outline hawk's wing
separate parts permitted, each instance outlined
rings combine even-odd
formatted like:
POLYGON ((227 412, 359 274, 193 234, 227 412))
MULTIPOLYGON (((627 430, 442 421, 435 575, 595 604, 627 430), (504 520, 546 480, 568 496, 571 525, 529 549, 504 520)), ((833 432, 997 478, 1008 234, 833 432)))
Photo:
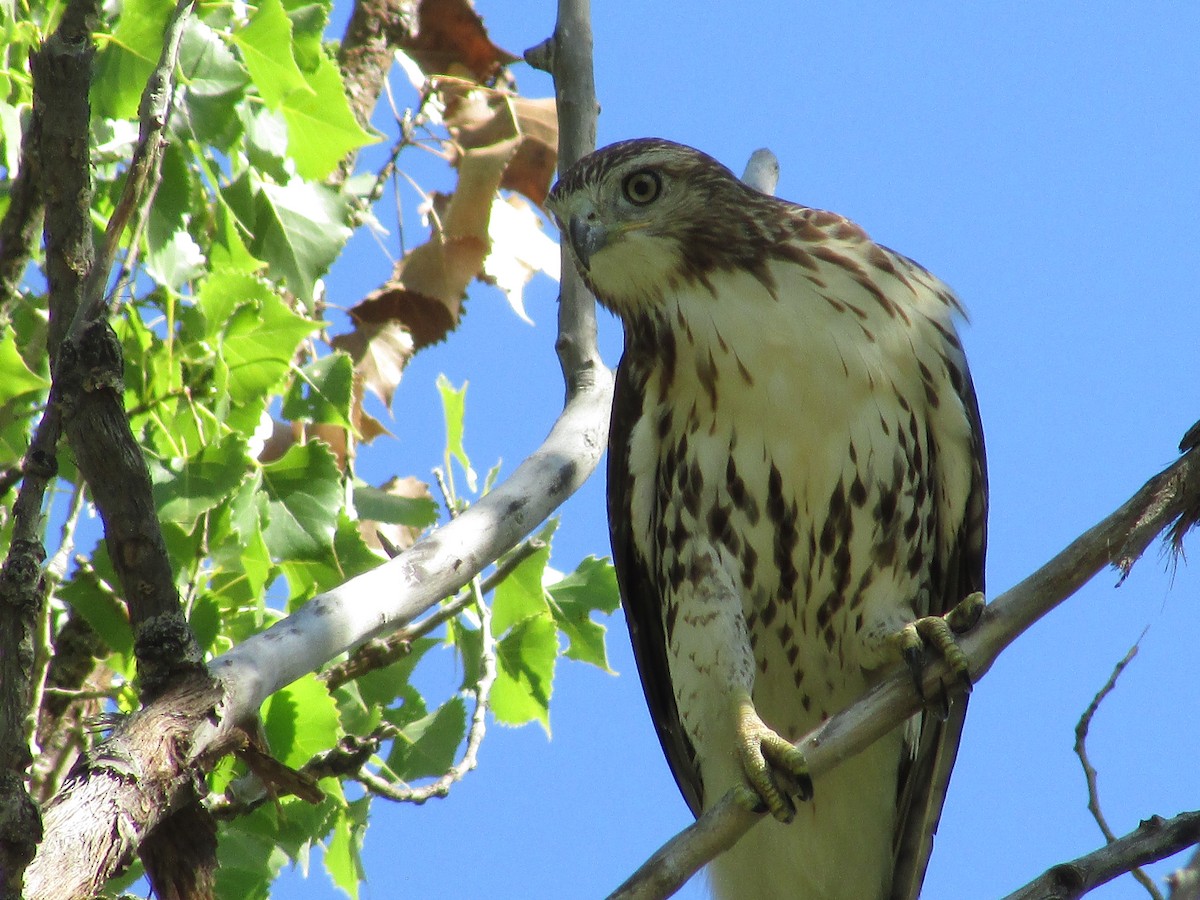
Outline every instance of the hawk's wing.
MULTIPOLYGON (((905 761, 900 774, 897 802, 898 815, 894 842, 895 864, 890 900, 916 900, 920 893, 962 732, 968 699, 965 695, 955 700, 945 721, 928 712, 922 714, 919 739, 914 755, 905 761)), ((973 441, 970 491, 965 517, 956 529, 951 551, 942 568, 945 580, 940 593, 932 598, 931 615, 943 615, 971 593, 984 590, 984 562, 986 546, 987 490, 986 461, 981 421, 973 385, 960 347, 954 349, 962 379, 958 386, 959 398, 969 419, 973 441)))
POLYGON ((610 430, 608 469, 608 510, 615 569, 635 657, 645 696, 659 739, 679 787, 694 815, 699 816, 702 803, 702 784, 693 746, 684 731, 674 697, 668 666, 661 593, 655 574, 636 548, 631 527, 631 494, 632 478, 629 471, 629 439, 635 422, 641 417, 645 378, 626 353, 617 369, 610 430))

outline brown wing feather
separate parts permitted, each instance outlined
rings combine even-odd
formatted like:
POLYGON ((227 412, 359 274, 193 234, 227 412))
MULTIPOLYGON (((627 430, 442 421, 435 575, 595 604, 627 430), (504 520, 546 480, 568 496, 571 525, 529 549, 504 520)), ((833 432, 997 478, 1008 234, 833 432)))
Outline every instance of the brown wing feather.
POLYGON ((617 369, 610 430, 608 466, 608 506, 611 542, 618 585, 644 694, 661 744, 677 783, 694 815, 699 815, 703 796, 702 784, 693 746, 684 731, 676 705, 668 668, 661 593, 652 570, 636 549, 631 529, 631 479, 628 460, 631 429, 642 413, 645 377, 636 371, 634 364, 626 353, 617 369))
MULTIPOLYGON (((898 792, 898 816, 894 842, 895 864, 890 900, 915 900, 920 894, 961 736, 967 708, 967 696, 954 701, 948 716, 944 721, 929 713, 923 714, 920 735, 915 754, 901 773, 898 792)), ((986 459, 978 403, 965 361, 960 358, 962 377, 961 403, 970 420, 974 444, 971 488, 966 513, 957 530, 957 538, 945 567, 945 583, 930 612, 939 615, 947 612, 971 593, 985 590, 984 570, 986 543, 987 492, 986 459)))

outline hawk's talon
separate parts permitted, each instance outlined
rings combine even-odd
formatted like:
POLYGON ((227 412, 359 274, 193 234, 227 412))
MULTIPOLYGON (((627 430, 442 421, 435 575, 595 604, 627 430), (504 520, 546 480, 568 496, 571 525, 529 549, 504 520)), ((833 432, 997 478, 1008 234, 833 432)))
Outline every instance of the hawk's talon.
MULTIPOLYGON (((929 616, 920 618, 900 629, 893 637, 902 658, 912 677, 918 695, 924 703, 930 704, 930 698, 926 696, 923 685, 926 651, 931 650, 945 661, 950 670, 952 679, 960 682, 967 692, 971 690, 972 682, 969 661, 956 640, 956 636, 968 632, 980 619, 985 603, 983 593, 974 592, 942 616, 929 616)), ((943 720, 949 715, 950 701, 947 683, 942 683, 938 713, 943 720)))
POLYGON ((813 789, 805 758, 802 752, 764 723, 757 713, 748 693, 740 691, 735 701, 737 747, 748 788, 754 792, 774 818, 785 823, 790 822, 795 814, 794 796, 803 801, 812 798, 813 789))

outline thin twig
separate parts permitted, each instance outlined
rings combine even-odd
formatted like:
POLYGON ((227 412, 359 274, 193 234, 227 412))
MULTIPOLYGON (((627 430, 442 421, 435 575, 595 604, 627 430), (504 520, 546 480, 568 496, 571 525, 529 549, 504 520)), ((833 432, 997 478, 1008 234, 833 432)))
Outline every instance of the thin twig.
POLYGON ((123 192, 107 224, 102 249, 92 266, 87 282, 83 302, 76 311, 69 332, 72 338, 79 335, 86 324, 103 316, 107 302, 104 288, 126 227, 134 213, 138 212, 129 252, 134 255, 154 196, 159 186, 164 136, 175 100, 175 75, 184 29, 195 0, 179 0, 166 24, 159 61, 149 78, 139 106, 140 125, 139 138, 133 153, 123 192))
POLYGON ((491 627, 491 611, 484 599, 478 577, 475 577, 471 593, 479 616, 481 641, 480 662, 481 674, 473 689, 475 704, 463 754, 459 762, 434 781, 418 788, 399 787, 364 768, 355 776, 364 786, 379 796, 396 801, 423 804, 431 798, 446 798, 452 786, 477 767, 479 750, 486 731, 486 719, 491 689, 497 676, 496 642, 491 627))
MULTIPOLYGON (((1117 663, 1105 684, 1093 699, 1076 725, 1074 749, 1081 763, 1086 779, 1088 795, 1088 808, 1109 845, 1117 840, 1103 813, 1098 794, 1097 771, 1092 765, 1087 753, 1086 742, 1092 720, 1100 705, 1114 688, 1120 675, 1138 653, 1140 643, 1146 634, 1147 628, 1121 660, 1117 663)), ((1135 867, 1129 872, 1147 891, 1154 900, 1163 900, 1162 894, 1142 869, 1135 867)))

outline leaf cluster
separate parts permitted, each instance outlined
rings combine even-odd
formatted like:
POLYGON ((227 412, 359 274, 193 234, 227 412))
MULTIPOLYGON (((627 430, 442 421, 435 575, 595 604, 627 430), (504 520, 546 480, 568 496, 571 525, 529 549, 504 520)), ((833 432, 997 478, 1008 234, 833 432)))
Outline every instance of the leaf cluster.
MULTIPOLYGON (((384 175, 346 180, 337 170, 351 154, 380 137, 361 125, 346 97, 342 74, 324 39, 331 3, 265 0, 250 5, 198 2, 184 27, 174 100, 158 177, 118 254, 119 271, 110 292, 111 323, 124 353, 123 399, 153 482, 154 499, 186 617, 206 655, 218 655, 328 589, 368 569, 471 500, 451 490, 442 509, 421 481, 399 474, 379 487, 356 474, 357 454, 388 431, 363 408, 365 389, 389 404, 407 358, 453 329, 466 288, 477 277, 499 284, 520 313, 520 288, 535 270, 550 270, 535 213, 554 167, 553 103, 519 98, 512 86, 496 86, 512 56, 480 44, 481 23, 443 34, 442 44, 410 47, 422 80, 407 121, 443 129, 445 157, 458 170, 458 190, 434 199, 428 240, 401 258, 378 292, 353 309, 348 330, 332 335, 323 280, 356 228, 370 220, 384 175)), ((364 770, 397 786, 443 777, 454 768, 472 734, 472 703, 508 726, 537 721, 547 730, 556 662, 561 655, 608 669, 603 626, 591 617, 618 605, 610 564, 591 556, 565 575, 549 567, 553 522, 537 536, 537 548, 504 566, 493 597, 446 598, 453 615, 434 621, 362 675, 336 683, 312 674, 273 695, 261 711, 267 748, 280 763, 301 771, 349 736, 378 741, 364 770), (437 695, 422 687, 421 666, 439 657, 452 659, 462 675, 458 688, 437 695), (494 663, 495 681, 481 691, 482 672, 494 663)), ((44 524, 58 530, 45 623, 48 679, 80 709, 128 712, 137 707, 136 662, 128 613, 98 525, 86 512, 87 490, 64 444, 44 524), (71 659, 59 637, 82 628, 93 636, 82 658, 71 659)), ((358 768, 320 778, 320 803, 280 795, 232 758, 213 772, 209 787, 233 814, 221 821, 219 889, 223 896, 266 897, 273 878, 289 860, 306 864, 312 846, 323 845, 324 866, 337 886, 355 896, 362 873, 358 857, 372 798, 370 787, 346 791, 358 768)), ((107 8, 93 30, 98 52, 91 95, 92 221, 97 246, 123 195, 137 141, 140 97, 159 59, 171 5, 152 0, 130 0, 107 8)), ((11 510, 31 432, 47 405, 50 385, 45 261, 42 248, 9 243, 0 252, 23 271, 18 284, 0 297, 0 544, 11 542, 11 510)), ((0 3, 0 166, 0 215, 8 216, 22 171, 35 162, 21 154, 31 117, 30 56, 59 23, 61 4, 0 3)), ((34 769, 35 795, 47 799, 93 737, 78 717, 47 717, 48 698, 40 713, 45 729, 72 730, 69 740, 38 736, 57 756, 34 769)), ((442 384, 447 434, 446 471, 458 464, 473 495, 478 490, 463 441, 465 390, 442 384)), ((414 142, 402 127, 391 162, 414 142)))

